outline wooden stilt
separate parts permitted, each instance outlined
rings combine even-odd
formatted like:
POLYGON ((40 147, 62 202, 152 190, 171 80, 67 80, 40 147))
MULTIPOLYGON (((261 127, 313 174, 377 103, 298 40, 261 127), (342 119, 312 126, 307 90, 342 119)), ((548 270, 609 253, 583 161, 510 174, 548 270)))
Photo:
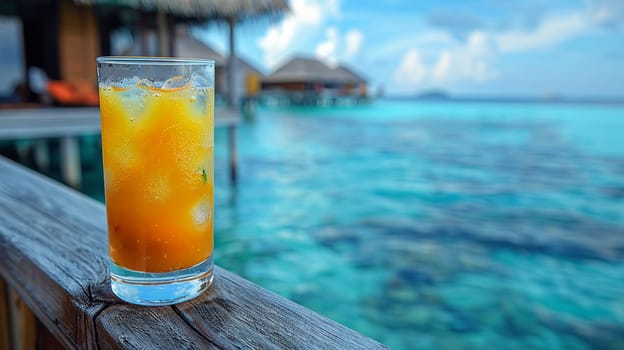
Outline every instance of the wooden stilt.
POLYGON ((23 140, 17 140, 14 145, 18 158, 20 163, 25 164, 28 162, 28 155, 32 145, 31 141, 23 140))
POLYGON ((227 80, 228 96, 228 107, 234 110, 237 104, 235 80, 236 69, 235 37, 234 33, 235 29, 235 18, 228 18, 229 34, 229 46, 228 69, 227 75, 228 81, 227 80))
POLYGON ((80 188, 81 182, 81 171, 79 145, 77 137, 73 136, 66 136, 61 139, 61 162, 63 178, 66 184, 74 188, 80 188))
POLYGON ((143 12, 139 12, 139 31, 140 41, 141 55, 146 56, 150 55, 149 54, 148 35, 147 20, 146 16, 143 12))
MULTIPOLYGON (((236 20, 233 17, 228 18, 229 34, 229 47, 228 70, 228 108, 232 111, 236 111, 237 107, 236 106, 237 102, 235 81, 234 77, 236 72, 235 67, 236 58, 235 49, 235 37, 234 33, 236 20)), ((228 138, 230 154, 229 153, 230 169, 230 178, 233 184, 237 179, 237 168, 236 139, 236 131, 235 126, 228 126, 228 138)))
POLYGON ((236 138, 236 128, 233 124, 228 127, 228 136, 229 148, 230 154, 229 152, 230 170, 230 178, 233 184, 237 181, 237 161, 236 138))
POLYGON ((50 160, 48 143, 47 140, 41 139, 35 142, 34 149, 34 156, 36 164, 39 169, 40 170, 45 172, 49 170, 50 160))
POLYGON ((168 54, 171 58, 176 56, 175 43, 176 29, 175 20, 172 16, 167 16, 167 21, 168 43, 168 54))
POLYGON ((158 42, 158 54, 163 57, 168 55, 170 51, 168 47, 168 35, 171 35, 171 33, 167 34, 167 16, 163 9, 159 7, 157 14, 157 20, 158 42))

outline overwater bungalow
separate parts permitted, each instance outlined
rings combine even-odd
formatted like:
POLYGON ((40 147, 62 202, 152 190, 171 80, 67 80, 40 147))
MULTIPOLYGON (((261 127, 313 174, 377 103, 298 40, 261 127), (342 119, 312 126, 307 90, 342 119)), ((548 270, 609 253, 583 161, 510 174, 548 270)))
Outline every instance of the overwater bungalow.
MULTIPOLYGON (((137 46, 132 54, 143 55, 176 56, 198 56, 204 58, 215 58, 217 62, 217 85, 224 89, 237 85, 247 86, 246 74, 236 71, 238 65, 258 75, 259 71, 233 55, 234 39, 233 28, 237 23, 252 17, 279 15, 288 8, 284 0, 262 1, 236 1, 222 2, 202 0, 176 1, 147 1, 73 0, 0 0, 0 37, 10 54, 10 58, 0 57, 1 72, 12 72, 2 77, 9 81, 0 86, 1 101, 14 103, 40 102, 39 95, 41 91, 33 83, 33 67, 37 78, 43 77, 50 80, 65 82, 80 95, 96 86, 95 57, 102 55, 121 55, 129 53, 128 47, 137 46), (180 25, 203 23, 207 21, 224 21, 230 26, 230 55, 224 57, 205 47, 199 52, 193 49, 202 45, 189 35, 179 37, 176 28, 180 25), (234 62, 230 72, 229 61, 234 62), (236 75, 240 83, 234 81, 236 75)), ((83 99, 72 101, 59 99, 55 96, 53 100, 61 104, 94 104, 83 99)), ((228 91, 233 104, 238 96, 233 89, 228 91)))
POLYGON ((301 57, 295 57, 279 67, 262 81, 262 86, 264 98, 268 103, 314 105, 326 105, 362 103, 368 100, 367 89, 367 81, 351 69, 344 66, 330 67, 317 59, 301 57))

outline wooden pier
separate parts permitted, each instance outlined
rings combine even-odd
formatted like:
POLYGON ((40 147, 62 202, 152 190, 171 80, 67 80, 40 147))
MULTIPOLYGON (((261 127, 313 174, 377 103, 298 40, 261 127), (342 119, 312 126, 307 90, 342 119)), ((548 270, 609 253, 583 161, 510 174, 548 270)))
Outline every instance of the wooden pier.
MULTIPOLYGON (((75 108, 44 108, 0 110, 0 140, 34 139, 51 138, 55 137, 60 138, 62 175, 65 183, 75 188, 80 188, 81 176, 80 152, 78 140, 79 136, 89 134, 100 134, 100 116, 98 107, 77 107, 75 108)), ((241 120, 236 112, 223 108, 215 110, 215 127, 227 127, 231 179, 235 180, 237 171, 236 150, 236 127, 241 120)), ((45 168, 49 158, 47 144, 39 139, 34 144, 35 158, 39 166, 45 168)))
POLYGON ((47 349, 55 349, 49 343, 51 338, 57 340, 61 348, 74 349, 375 349, 384 349, 383 345, 218 267, 212 287, 197 299, 173 306, 142 307, 126 303, 113 296, 110 286, 105 206, 67 187, 0 156, 0 349, 33 349, 47 333, 47 349))

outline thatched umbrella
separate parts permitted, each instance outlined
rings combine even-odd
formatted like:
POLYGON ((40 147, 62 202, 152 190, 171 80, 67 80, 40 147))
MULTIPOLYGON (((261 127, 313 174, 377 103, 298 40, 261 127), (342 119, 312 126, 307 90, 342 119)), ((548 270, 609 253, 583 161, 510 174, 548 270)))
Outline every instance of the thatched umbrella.
POLYGON ((201 20, 212 19, 228 19, 232 18, 238 21, 246 18, 270 15, 279 15, 289 8, 285 0, 74 0, 77 4, 123 7, 131 8, 151 12, 162 11, 166 14, 172 15, 181 18, 188 18, 201 20))
POLYGON ((230 54, 228 58, 228 80, 229 86, 228 103, 231 108, 235 105, 234 86, 235 45, 234 28, 237 22, 252 18, 268 17, 276 18, 289 9, 286 0, 74 0, 75 3, 105 7, 121 7, 134 9, 144 12, 152 12, 157 14, 157 24, 159 36, 159 54, 163 56, 174 56, 172 38, 175 34, 172 29, 175 22, 195 21, 200 22, 210 20, 223 20, 227 22, 229 27, 229 44, 230 54), (168 45, 166 38, 169 37, 168 45))

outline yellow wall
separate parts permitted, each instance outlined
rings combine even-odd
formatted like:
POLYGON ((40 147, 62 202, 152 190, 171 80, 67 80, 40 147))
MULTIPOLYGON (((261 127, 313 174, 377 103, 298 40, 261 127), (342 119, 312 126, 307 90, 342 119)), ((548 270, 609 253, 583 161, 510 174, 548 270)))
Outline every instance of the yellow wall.
POLYGON ((69 81, 73 81, 80 80, 90 82, 94 87, 97 83, 95 59, 100 53, 100 47, 99 34, 96 17, 92 7, 82 6, 78 6, 68 0, 63 0, 60 5, 59 14, 59 29, 58 34, 60 74, 62 80, 69 81))
POLYGON ((248 72, 246 75, 246 96, 255 96, 260 92, 261 88, 261 77, 257 74, 252 72, 248 72))

